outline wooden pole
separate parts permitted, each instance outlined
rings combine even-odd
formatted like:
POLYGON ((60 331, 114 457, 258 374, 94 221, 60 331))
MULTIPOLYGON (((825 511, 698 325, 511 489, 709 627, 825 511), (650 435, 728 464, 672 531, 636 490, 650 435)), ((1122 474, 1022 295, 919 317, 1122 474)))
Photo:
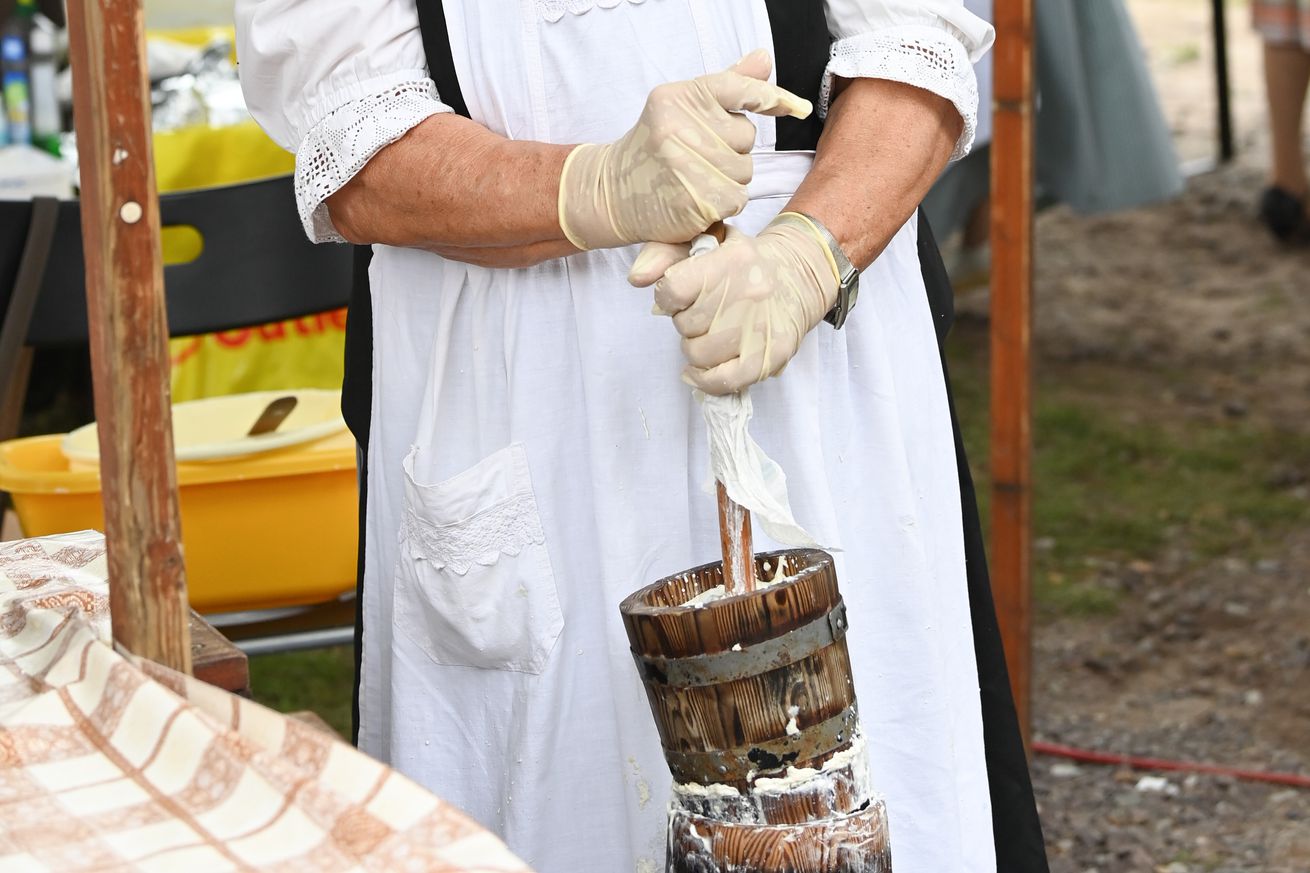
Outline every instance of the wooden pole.
POLYGON ((164 301, 158 202, 152 159, 149 93, 141 0, 68 0, 69 34, 81 186, 81 209, 95 405, 99 428, 100 464, 108 555, 112 625, 115 642, 130 652, 187 673, 192 667, 172 442, 167 323, 164 301))
POLYGON ((1219 164, 1230 163, 1235 156, 1235 145, 1231 101, 1231 93, 1227 41, 1226 14, 1224 0, 1213 0, 1212 9, 1212 23, 1215 58, 1216 102, 1219 164))
POLYGON ((1031 332, 1033 212, 1033 0, 996 0, 994 9, 997 37, 994 52, 994 85, 995 103, 992 165, 991 235, 993 256, 991 294, 991 564, 995 598, 1019 720, 1026 740, 1030 730, 1031 592, 1031 332))

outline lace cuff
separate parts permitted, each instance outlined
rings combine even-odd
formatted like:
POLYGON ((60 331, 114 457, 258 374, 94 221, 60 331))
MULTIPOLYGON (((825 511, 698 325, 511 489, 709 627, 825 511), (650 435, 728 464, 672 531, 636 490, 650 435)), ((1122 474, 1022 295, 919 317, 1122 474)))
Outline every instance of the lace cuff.
POLYGON ((835 41, 822 84, 819 111, 826 115, 830 101, 833 78, 874 78, 895 81, 922 88, 950 100, 957 108, 964 122, 964 128, 951 158, 955 160, 968 154, 974 140, 979 96, 975 71, 963 43, 949 28, 913 25, 891 27, 835 41))
POLYGON ((452 109, 440 102, 434 82, 417 72, 377 93, 350 101, 332 111, 307 133, 296 155, 295 190, 299 213, 307 236, 314 242, 346 242, 332 225, 325 200, 351 179, 382 148, 398 139, 417 124, 431 116, 452 109))

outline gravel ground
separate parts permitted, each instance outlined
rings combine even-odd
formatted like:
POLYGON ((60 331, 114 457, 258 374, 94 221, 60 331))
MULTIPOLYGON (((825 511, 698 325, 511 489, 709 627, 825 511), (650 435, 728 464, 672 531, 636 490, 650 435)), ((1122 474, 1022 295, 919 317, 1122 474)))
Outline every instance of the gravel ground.
MULTIPOLYGON (((1063 619, 1044 622, 1037 635, 1035 692, 1038 739, 1091 749, 1310 775, 1310 536, 1301 531, 1288 543, 1282 559, 1266 559, 1253 566, 1236 559, 1220 560, 1195 572, 1177 572, 1168 555, 1152 567, 1107 569, 1103 582, 1120 589, 1133 607, 1102 621, 1063 619)), ((1236 780, 1228 777, 1120 769, 1039 756, 1033 767, 1054 871, 1064 873, 1091 871, 1266 871, 1270 873, 1306 873, 1310 868, 1310 790, 1236 780)))

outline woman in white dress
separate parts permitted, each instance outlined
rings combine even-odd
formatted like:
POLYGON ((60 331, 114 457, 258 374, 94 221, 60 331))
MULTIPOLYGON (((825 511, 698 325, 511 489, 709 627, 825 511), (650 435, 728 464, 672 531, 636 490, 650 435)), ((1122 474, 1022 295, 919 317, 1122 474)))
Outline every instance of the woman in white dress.
POLYGON ((915 208, 946 161, 969 150, 977 99, 971 62, 991 44, 991 30, 954 0, 425 0, 337 4, 306 0, 237 0, 240 70, 250 109, 277 141, 296 151, 299 206, 310 238, 372 245, 367 294, 351 307, 352 348, 373 350, 348 362, 346 410, 367 457, 359 745, 469 811, 541 872, 656 870, 662 857, 669 777, 616 608, 636 588, 716 556, 715 503, 700 490, 708 461, 703 423, 683 377, 717 393, 756 383, 754 436, 787 473, 795 517, 837 556, 852 627, 851 652, 875 782, 888 798, 897 873, 1045 871, 1046 864, 995 627, 967 469, 962 466, 937 342, 949 321, 949 290, 915 208), (675 267, 657 251, 634 272, 655 294, 674 319, 651 317, 652 295, 628 284, 639 241, 680 243, 722 217, 735 227, 731 245, 675 267), (819 323, 839 296, 839 256, 862 268, 860 304, 840 331, 819 323), (827 111, 824 130, 802 100, 765 81, 776 59, 778 82, 827 111))

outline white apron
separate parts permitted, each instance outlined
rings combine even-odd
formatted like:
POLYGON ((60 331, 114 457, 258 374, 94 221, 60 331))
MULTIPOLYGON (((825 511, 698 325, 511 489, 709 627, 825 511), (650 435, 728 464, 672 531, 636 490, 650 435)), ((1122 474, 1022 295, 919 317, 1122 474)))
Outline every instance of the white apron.
MULTIPOLYGON (((701 490, 708 471, 704 424, 680 373, 679 337, 667 319, 651 316, 651 294, 625 283, 634 249, 588 253, 522 270, 487 270, 444 260, 428 252, 377 246, 371 269, 374 324, 373 401, 369 454, 361 747, 469 812, 542 873, 606 873, 661 870, 670 779, 618 613, 621 599, 644 584, 718 557, 715 503, 701 490)), ((753 389, 755 438, 786 469, 795 517, 821 541, 841 547, 836 561, 850 616, 850 650, 875 783, 888 797, 896 873, 996 873, 965 572, 958 484, 944 383, 910 221, 863 278, 860 304, 842 332, 820 324, 783 376, 753 389)), ((506 136, 567 143, 614 140, 636 120, 651 87, 726 67, 753 48, 772 45, 764 3, 692 3, 676 0, 585 0, 467 0, 446 4, 458 74, 473 118, 506 136)), ((809 167, 811 155, 773 153, 774 122, 760 117, 751 200, 738 225, 754 233, 784 206, 809 167)))

